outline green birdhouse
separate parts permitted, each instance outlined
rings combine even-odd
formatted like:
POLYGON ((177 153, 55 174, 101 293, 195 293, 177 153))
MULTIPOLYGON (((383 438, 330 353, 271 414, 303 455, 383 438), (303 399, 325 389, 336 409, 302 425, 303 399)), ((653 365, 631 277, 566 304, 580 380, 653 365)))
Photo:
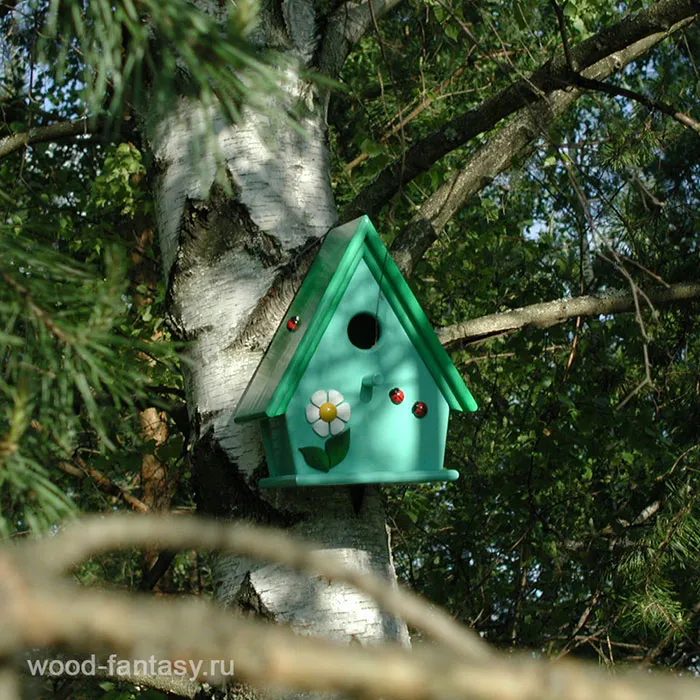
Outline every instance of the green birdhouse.
POLYGON ((368 217, 364 216, 328 232, 315 260, 236 409, 235 422, 259 421, 270 475, 259 483, 264 487, 447 481, 458 478, 458 471, 443 469, 449 409, 475 411, 478 406, 430 325, 427 318, 368 217))

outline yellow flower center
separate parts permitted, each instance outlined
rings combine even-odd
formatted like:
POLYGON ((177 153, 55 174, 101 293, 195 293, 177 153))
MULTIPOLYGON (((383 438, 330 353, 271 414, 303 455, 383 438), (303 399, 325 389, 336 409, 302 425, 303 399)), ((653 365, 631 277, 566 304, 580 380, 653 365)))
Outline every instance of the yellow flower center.
POLYGON ((329 423, 336 419, 337 415, 337 409, 336 405, 330 402, 326 402, 319 408, 320 414, 320 418, 324 421, 329 423))

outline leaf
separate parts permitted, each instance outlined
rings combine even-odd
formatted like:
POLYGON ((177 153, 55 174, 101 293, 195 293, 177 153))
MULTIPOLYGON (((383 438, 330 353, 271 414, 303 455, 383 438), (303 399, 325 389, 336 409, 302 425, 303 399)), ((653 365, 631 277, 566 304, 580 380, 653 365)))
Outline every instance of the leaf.
POLYGON ((455 24, 450 23, 443 26, 445 33, 448 37, 454 41, 458 41, 460 37, 460 31, 459 27, 455 24))
POLYGON ((330 470, 331 466, 328 456, 325 451, 320 448, 313 446, 299 448, 299 449, 308 465, 313 468, 327 473, 330 470))
POLYGON ((325 449, 330 462, 330 468, 335 467, 343 461, 347 455, 350 445, 350 429, 348 429, 343 432, 331 438, 326 442, 325 449))

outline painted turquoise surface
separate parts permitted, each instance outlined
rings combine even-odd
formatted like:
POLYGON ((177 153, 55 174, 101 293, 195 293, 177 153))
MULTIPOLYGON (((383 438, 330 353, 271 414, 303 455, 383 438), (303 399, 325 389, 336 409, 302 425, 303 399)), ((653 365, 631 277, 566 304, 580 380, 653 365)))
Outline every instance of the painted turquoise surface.
POLYGON ((382 294, 364 259, 359 264, 339 305, 294 393, 285 415, 290 438, 292 456, 300 483, 309 478, 316 483, 356 483, 444 480, 457 479, 457 472, 442 470, 445 448, 449 407, 427 368, 382 294), (350 449, 344 461, 326 474, 308 466, 298 448, 312 446, 323 447, 327 439, 318 436, 306 418, 306 410, 316 390, 338 390, 351 405, 352 415, 346 428, 351 430, 350 449), (363 312, 378 316, 381 329, 380 340, 370 349, 358 349, 348 338, 347 325, 355 315, 363 312), (368 392, 362 389, 362 377, 375 374, 383 375, 383 383, 368 392), (412 407, 417 400, 427 404, 429 413, 421 420, 412 415, 412 407), (405 394, 404 402, 395 406, 388 397, 393 387, 400 387, 405 394))
POLYGON ((291 477, 294 472, 294 461, 292 455, 292 447, 290 443, 285 418, 282 416, 260 421, 264 449, 270 473, 278 476, 291 477))

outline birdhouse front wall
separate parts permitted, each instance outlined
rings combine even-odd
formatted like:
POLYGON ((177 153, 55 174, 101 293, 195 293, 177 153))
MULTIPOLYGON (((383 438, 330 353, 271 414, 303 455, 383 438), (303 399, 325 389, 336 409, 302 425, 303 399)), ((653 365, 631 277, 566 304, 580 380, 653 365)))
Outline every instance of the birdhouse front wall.
POLYGON ((288 405, 285 415, 295 474, 312 478, 325 474, 323 483, 371 483, 433 480, 443 464, 449 411, 448 405, 429 371, 379 287, 367 264, 361 260, 288 405))

